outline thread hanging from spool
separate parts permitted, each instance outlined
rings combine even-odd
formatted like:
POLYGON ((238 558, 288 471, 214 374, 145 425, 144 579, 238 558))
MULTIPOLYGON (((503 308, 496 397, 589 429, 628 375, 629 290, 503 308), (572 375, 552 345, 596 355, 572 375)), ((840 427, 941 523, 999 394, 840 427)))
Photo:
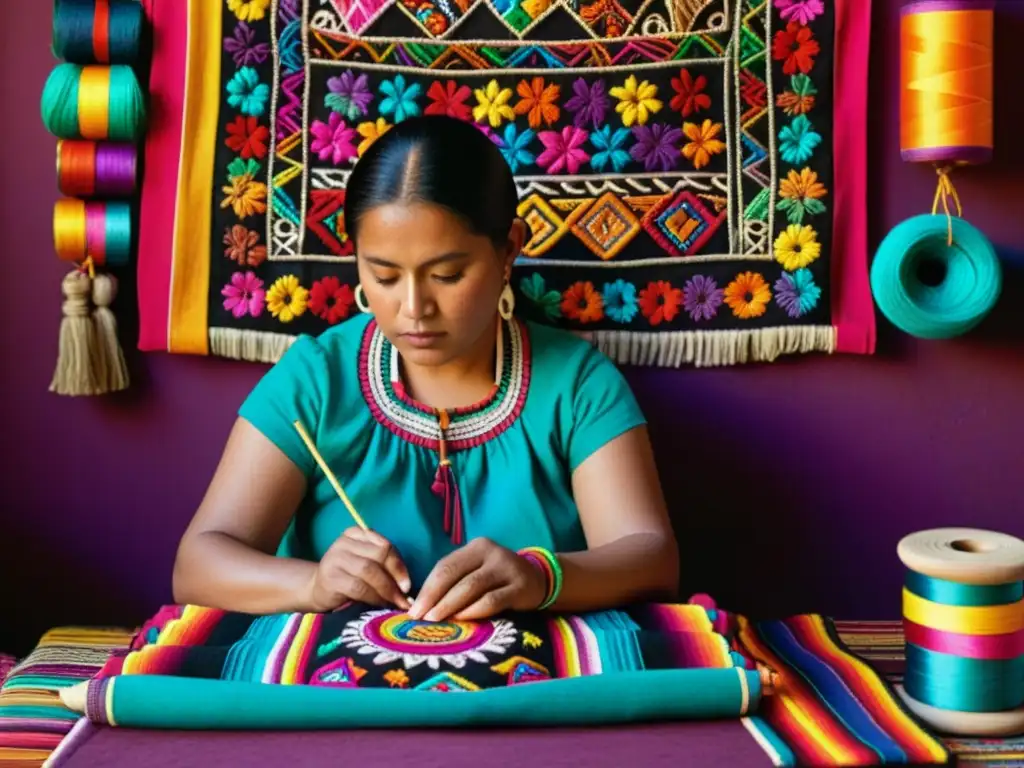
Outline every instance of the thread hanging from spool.
POLYGON ((98 266, 125 266, 130 260, 132 240, 132 216, 130 203, 122 201, 85 201, 74 198, 62 198, 54 205, 53 226, 55 248, 60 259, 78 264, 89 263, 98 266))
POLYGON ((52 51, 56 57, 75 64, 135 64, 139 54, 144 18, 144 14, 141 3, 136 0, 55 0, 53 22, 52 51))
POLYGON ((144 96, 134 70, 128 65, 80 65, 65 61, 54 68, 44 86, 41 102, 41 112, 44 125, 51 134, 60 139, 84 139, 98 141, 136 141, 144 130, 146 114, 144 96))
POLYGON ((911 710, 940 731, 962 735, 988 736, 1024 733, 1024 541, 1004 534, 974 529, 939 529, 912 534, 900 541, 897 552, 906 569, 903 592, 903 618, 906 646, 906 667, 901 692, 911 710))
POLYGON ((61 193, 70 197, 129 197, 135 193, 137 180, 137 148, 134 144, 97 142, 78 140, 59 140, 57 146, 57 165, 58 187, 61 193))

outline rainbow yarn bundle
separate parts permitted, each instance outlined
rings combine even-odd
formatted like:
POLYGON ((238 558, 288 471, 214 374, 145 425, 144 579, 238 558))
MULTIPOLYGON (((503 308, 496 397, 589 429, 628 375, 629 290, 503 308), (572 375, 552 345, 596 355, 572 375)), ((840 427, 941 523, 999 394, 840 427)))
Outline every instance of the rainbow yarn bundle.
POLYGON ((989 162, 993 155, 993 88, 994 0, 918 0, 901 8, 901 157, 908 162, 933 164, 939 179, 930 214, 917 215, 894 228, 881 243, 871 269, 872 290, 880 311, 899 329, 917 338, 942 339, 963 335, 982 321, 995 305, 1002 290, 1002 269, 994 248, 982 232, 962 218, 962 206, 950 176, 955 169, 989 162))
POLYGON ((145 9, 138 0, 55 0, 52 51, 62 61, 53 69, 44 87, 41 102, 42 122, 57 139, 56 168, 60 197, 53 210, 54 247, 59 258, 76 266, 62 281, 64 300, 58 358, 50 390, 61 395, 97 395, 128 388, 128 372, 118 339, 116 321, 110 307, 116 295, 117 279, 105 270, 129 266, 135 242, 134 216, 139 170, 139 144, 145 131, 146 101, 137 73, 146 19, 145 9))

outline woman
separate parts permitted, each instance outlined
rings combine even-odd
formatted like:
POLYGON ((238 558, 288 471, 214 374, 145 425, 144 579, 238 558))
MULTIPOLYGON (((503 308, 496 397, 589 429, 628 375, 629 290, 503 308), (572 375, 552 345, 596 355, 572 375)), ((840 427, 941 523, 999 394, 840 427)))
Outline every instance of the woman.
POLYGON ((358 257, 357 302, 364 313, 314 338, 300 336, 243 403, 209 490, 181 542, 174 570, 174 600, 248 613, 329 612, 350 600, 398 607, 423 621, 482 618, 509 610, 595 610, 641 600, 673 599, 678 583, 678 557, 642 414, 619 370, 595 348, 572 334, 515 319, 510 270, 529 232, 517 215, 517 194, 512 174, 496 146, 471 124, 440 116, 401 121, 375 142, 359 160, 347 184, 346 225, 358 257), (294 427, 301 421, 372 532, 356 527, 294 427))

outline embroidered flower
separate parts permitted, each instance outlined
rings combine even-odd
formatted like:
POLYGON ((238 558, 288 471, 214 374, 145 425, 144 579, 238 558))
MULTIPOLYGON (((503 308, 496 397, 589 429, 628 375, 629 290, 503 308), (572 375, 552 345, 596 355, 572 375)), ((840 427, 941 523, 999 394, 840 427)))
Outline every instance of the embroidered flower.
POLYGON ((345 71, 339 76, 332 77, 327 80, 328 92, 324 98, 324 103, 326 107, 338 113, 351 122, 368 113, 368 108, 373 99, 373 95, 369 90, 367 74, 363 73, 357 76, 351 71, 345 71))
POLYGON ((564 104, 564 108, 573 114, 573 124, 579 128, 583 128, 589 124, 595 131, 604 121, 605 115, 610 104, 603 80, 596 80, 590 85, 584 78, 580 77, 574 81, 572 86, 574 95, 564 104))
POLYGON ((785 30, 779 30, 774 37, 772 52, 774 60, 783 61, 783 72, 788 75, 794 74, 798 70, 806 75, 814 67, 814 58, 820 51, 820 47, 817 41, 813 39, 813 34, 810 28, 801 25, 794 21, 790 21, 785 30))
POLYGON ((385 133, 392 127, 384 118, 379 118, 374 122, 365 122, 358 125, 356 130, 362 139, 357 148, 357 155, 361 157, 374 141, 385 133))
POLYGON ((581 165, 590 159, 589 155, 581 148, 588 138, 588 133, 574 126, 564 126, 560 132, 554 131, 543 131, 537 135, 546 148, 536 159, 537 164, 548 173, 552 174, 566 172, 573 174, 577 173, 581 165))
POLYGON ((604 318, 603 298, 590 281, 578 281, 565 290, 562 297, 561 308, 562 312, 566 317, 584 323, 596 322, 604 318))
POLYGON ((310 151, 316 154, 322 162, 329 159, 334 165, 340 165, 355 157, 357 153, 353 140, 356 135, 356 130, 347 125, 340 114, 332 111, 326 124, 319 120, 314 120, 310 128, 310 132, 313 138, 310 144, 310 151))
POLYGON ((825 212, 826 208, 820 199, 826 196, 827 190, 823 184, 819 182, 817 173, 806 167, 799 172, 790 169, 788 177, 780 181, 779 195, 781 199, 777 205, 778 210, 786 212, 790 223, 801 224, 805 215, 817 215, 825 212))
POLYGON ((596 152, 591 158, 591 164, 594 169, 600 172, 604 171, 606 166, 610 163, 612 171, 619 172, 629 163, 630 153, 626 151, 625 144, 630 136, 630 130, 626 128, 618 128, 613 132, 611 126, 605 125, 590 134, 590 141, 596 152))
POLYGON ((226 125, 227 136, 224 144, 233 151, 238 153, 245 159, 254 158, 261 159, 267 155, 267 143, 270 137, 267 126, 259 125, 256 117, 250 116, 237 115, 234 121, 226 125))
POLYGON ((794 273, 784 272, 774 285, 777 303, 793 318, 798 318, 806 314, 815 308, 821 296, 821 290, 815 283, 812 273, 807 269, 799 269, 794 273))
POLYGON ((520 289, 524 296, 537 305, 550 320, 558 320, 561 316, 561 306, 562 296, 557 290, 547 291, 544 278, 540 274, 535 272, 531 276, 523 278, 520 283, 520 289))
POLYGON ((236 262, 241 266, 258 267, 266 258, 267 254, 266 245, 257 245, 259 238, 258 232, 248 229, 244 226, 236 224, 225 229, 223 243, 226 247, 224 252, 226 257, 236 262))
POLYGON ((620 113, 625 127, 630 127, 635 123, 644 125, 651 114, 656 113, 662 108, 663 104, 657 97, 657 86, 645 80, 639 83, 635 75, 630 75, 623 85, 611 88, 609 94, 619 100, 615 111, 620 113))
POLYGON ((233 12, 240 21, 245 22, 257 21, 263 19, 270 4, 270 0, 228 0, 227 4, 229 10, 233 12))
POLYGON ((342 284, 336 276, 327 276, 313 283, 309 296, 308 307, 311 312, 322 319, 333 325, 346 318, 350 313, 355 301, 354 292, 348 284, 342 284))
POLYGON ((224 298, 223 307, 237 319, 247 315, 258 317, 262 313, 265 298, 264 283, 251 271, 235 272, 231 277, 229 283, 222 288, 221 293, 224 298))
POLYGON ((785 161, 793 165, 801 165, 807 162, 812 156, 816 147, 822 142, 822 136, 814 130, 812 125, 806 115, 799 115, 779 132, 779 153, 785 161))
POLYGON ((718 309, 723 302, 724 291, 717 287, 717 283, 713 278, 702 275, 697 275, 687 281, 683 289, 684 307, 694 321, 711 320, 716 316, 718 309))
POLYGON ((636 288, 633 284, 617 278, 614 282, 604 284, 602 296, 605 311, 608 317, 619 323, 630 323, 639 311, 636 288))
POLYGON ((391 80, 384 80, 379 87, 379 92, 385 96, 377 106, 381 115, 394 115, 394 122, 398 123, 407 118, 419 115, 421 109, 415 100, 422 91, 422 86, 418 83, 406 83, 404 75, 398 74, 391 80))
POLYGON ((682 154, 693 163, 696 170, 708 165, 711 161, 712 156, 723 152, 727 145, 716 137, 722 132, 722 123, 714 123, 707 118, 701 125, 690 122, 683 123, 683 131, 690 141, 682 149, 682 154))
POLYGON ((474 93, 477 99, 477 105, 473 110, 473 117, 476 122, 482 122, 486 119, 494 129, 500 127, 503 119, 510 120, 515 120, 515 113, 508 103, 513 94, 511 88, 501 88, 497 80, 491 79, 484 89, 475 89, 474 93))
POLYGON ((504 132, 495 142, 513 173, 517 173, 521 168, 535 163, 535 156, 527 148, 536 135, 531 129, 525 127, 520 134, 515 123, 510 122, 506 126, 504 132))
POLYGON ((814 108, 817 90, 812 81, 806 74, 795 74, 791 79, 790 89, 778 95, 776 105, 784 110, 787 115, 794 115, 805 114, 814 108))
POLYGON ((774 243, 775 259, 782 265, 785 270, 792 272, 807 266, 820 256, 821 246, 817 239, 817 234, 811 226, 791 224, 779 234, 774 243))
POLYGON ((647 287, 641 290, 639 296, 639 306, 644 317, 648 319, 651 324, 656 326, 664 322, 670 322, 677 316, 683 301, 683 293, 680 289, 674 288, 668 281, 653 281, 648 283, 647 287))
POLYGON ((235 179, 246 175, 251 178, 255 178, 259 175, 261 168, 261 164, 254 159, 243 160, 237 157, 228 165, 228 182, 233 183, 235 179))
POLYGON ((472 111, 466 101, 471 96, 472 92, 468 85, 460 84, 453 80, 447 80, 443 86, 439 81, 434 81, 430 86, 427 92, 427 97, 431 100, 423 112, 428 115, 441 115, 469 121, 472 111))
POLYGON ((682 136, 680 129, 666 124, 654 123, 650 125, 635 125, 632 130, 636 142, 630 151, 631 156, 638 161, 643 162, 646 171, 656 171, 667 172, 675 168, 680 158, 678 143, 682 136))
POLYGON ((795 22, 805 26, 824 12, 823 0, 775 0, 775 7, 780 13, 782 19, 788 22, 795 22))
POLYGON ((685 118, 700 111, 711 107, 711 99, 709 95, 703 92, 708 82, 706 76, 700 74, 695 80, 687 68, 681 68, 679 76, 671 79, 671 85, 675 93, 670 102, 670 108, 680 113, 685 118))
POLYGON ((279 277, 273 284, 266 295, 267 307, 271 314, 282 322, 287 323, 302 315, 306 311, 309 297, 309 291, 300 285, 298 278, 293 275, 279 277))
POLYGON ((768 285, 760 274, 748 271, 738 275, 726 288, 724 292, 724 298, 736 317, 742 319, 750 319, 763 315, 771 298, 771 292, 768 285))
POLYGON ((249 216, 266 212, 267 187, 264 183, 255 181, 248 173, 232 178, 230 186, 223 186, 222 190, 226 196, 221 203, 221 208, 231 207, 238 218, 242 221, 249 216))
POLYGON ((239 69, 227 84, 226 88, 228 95, 227 101, 230 106, 236 108, 244 114, 258 117, 264 113, 270 94, 270 90, 268 85, 259 81, 259 75, 256 70, 247 66, 239 69))
POLYGON ((270 53, 270 44, 263 42, 255 44, 255 32, 245 21, 241 21, 235 27, 232 37, 227 37, 223 40, 222 47, 227 53, 231 54, 236 67, 240 67, 261 64, 266 60, 270 53))
POLYGON ((389 687, 394 688, 406 688, 410 682, 409 675, 402 669, 391 669, 384 673, 383 677, 385 681, 389 683, 389 687))
POLYGON ((529 80, 521 80, 517 85, 517 89, 520 99, 515 106, 514 110, 517 115, 526 115, 531 128, 536 129, 543 124, 550 126, 557 122, 561 112, 556 103, 560 95, 560 86, 554 83, 546 84, 543 77, 536 76, 529 80))

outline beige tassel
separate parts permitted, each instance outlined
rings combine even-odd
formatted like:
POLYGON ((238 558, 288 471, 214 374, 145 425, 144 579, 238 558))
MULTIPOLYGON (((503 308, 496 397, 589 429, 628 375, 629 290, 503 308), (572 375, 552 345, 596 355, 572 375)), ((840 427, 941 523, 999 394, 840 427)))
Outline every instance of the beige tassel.
POLYGON ((65 276, 61 285, 65 300, 62 306, 64 316, 60 326, 58 359, 49 390, 58 394, 74 396, 96 394, 99 388, 95 368, 96 335, 94 323, 90 313, 91 280, 88 274, 75 270, 65 276))
POLYGON ((130 382, 126 362, 118 339, 116 318, 110 307, 117 294, 117 279, 110 274, 98 274, 93 278, 92 291, 92 299, 95 306, 93 313, 97 337, 97 366, 98 382, 103 393, 125 390, 130 382))

